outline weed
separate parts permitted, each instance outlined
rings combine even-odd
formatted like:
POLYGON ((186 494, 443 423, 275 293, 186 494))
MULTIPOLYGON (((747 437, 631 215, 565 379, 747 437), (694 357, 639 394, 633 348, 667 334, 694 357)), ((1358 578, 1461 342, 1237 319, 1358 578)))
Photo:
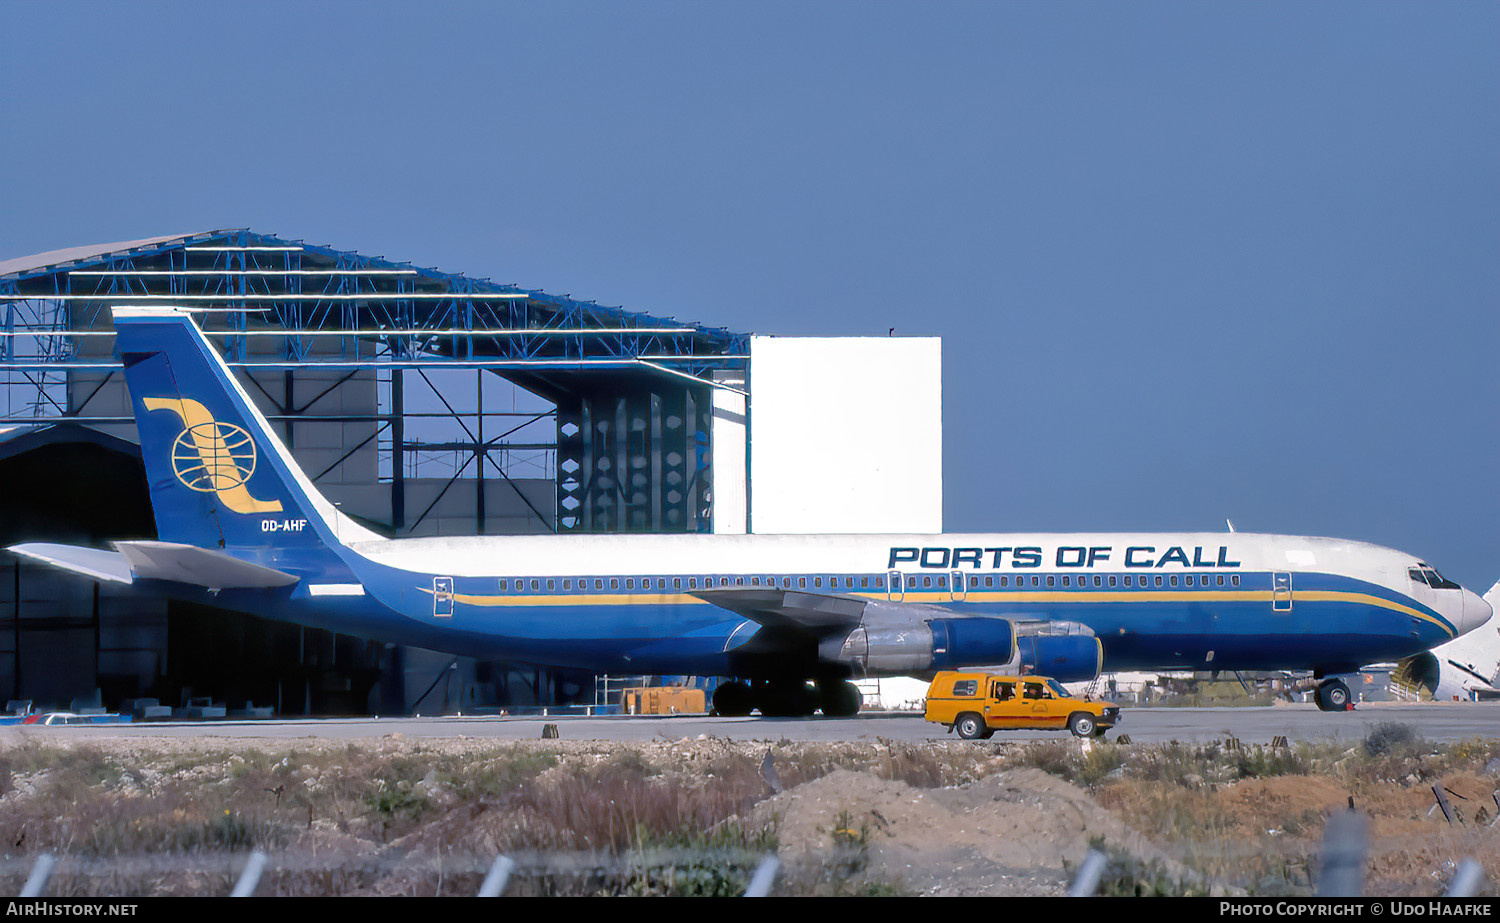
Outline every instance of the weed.
POLYGON ((1387 721, 1373 726, 1364 737, 1363 750, 1366 755, 1372 758, 1407 755, 1423 743, 1421 736, 1411 725, 1399 722, 1387 721))
MULTIPOLYGON (((1106 863, 1093 896, 1112 897, 1126 896, 1141 897, 1168 896, 1208 896, 1208 890, 1200 884, 1179 879, 1168 872, 1164 864, 1156 860, 1144 861, 1113 845, 1095 839, 1091 845, 1105 857, 1106 863)), ((1071 874, 1076 870, 1065 869, 1071 874)))

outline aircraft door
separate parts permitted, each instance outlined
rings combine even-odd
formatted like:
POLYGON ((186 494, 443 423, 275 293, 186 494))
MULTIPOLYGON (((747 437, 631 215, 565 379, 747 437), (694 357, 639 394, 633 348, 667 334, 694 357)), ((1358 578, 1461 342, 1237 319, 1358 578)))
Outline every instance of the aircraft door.
POLYGON ((966 596, 966 582, 967 578, 964 572, 956 570, 951 572, 950 577, 951 599, 956 602, 961 602, 965 600, 966 596))
POLYGON ((1276 612, 1291 612, 1293 604, 1292 577, 1290 573, 1277 572, 1273 574, 1273 586, 1272 609, 1276 612))
POLYGON ((887 575, 887 580, 888 598, 892 601, 902 601, 904 597, 903 580, 903 576, 901 572, 897 571, 890 571, 887 575))
POLYGON ((451 618, 454 610, 454 589, 452 577, 433 577, 433 616, 440 618, 451 618))

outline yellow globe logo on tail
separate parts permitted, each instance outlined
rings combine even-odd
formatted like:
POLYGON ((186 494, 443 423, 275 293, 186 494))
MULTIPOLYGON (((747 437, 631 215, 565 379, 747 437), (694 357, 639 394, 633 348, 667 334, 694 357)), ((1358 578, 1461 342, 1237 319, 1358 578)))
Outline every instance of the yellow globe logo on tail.
POLYGON ((253 441, 249 433, 240 426, 213 421, 188 427, 175 440, 172 451, 173 470, 184 485, 198 492, 218 492, 245 484, 254 473, 257 457, 253 441))
POLYGON ((147 410, 169 409, 181 418, 186 427, 173 443, 171 451, 172 468, 180 482, 191 490, 214 494, 232 511, 245 514, 282 511, 280 500, 261 501, 250 495, 246 483, 256 470, 257 454, 254 439, 239 425, 217 422, 201 403, 188 399, 144 398, 147 410))

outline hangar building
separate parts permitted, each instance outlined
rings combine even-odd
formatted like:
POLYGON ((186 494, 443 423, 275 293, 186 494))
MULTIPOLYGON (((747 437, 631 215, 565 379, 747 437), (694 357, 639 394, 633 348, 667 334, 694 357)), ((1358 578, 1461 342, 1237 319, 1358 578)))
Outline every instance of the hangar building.
MULTIPOLYGON (((941 530, 940 346, 936 339, 754 337, 240 228, 75 248, 0 261, 0 545, 48 540, 103 546, 111 539, 155 537, 145 479, 110 319, 111 305, 146 304, 189 307, 314 483, 346 513, 387 536, 569 532, 933 532, 941 530)), ((61 706, 96 699, 108 707, 149 695, 170 706, 205 700, 282 714, 449 713, 535 704, 594 703, 604 688, 594 677, 418 650, 191 605, 140 598, 0 553, 0 696, 61 706)))

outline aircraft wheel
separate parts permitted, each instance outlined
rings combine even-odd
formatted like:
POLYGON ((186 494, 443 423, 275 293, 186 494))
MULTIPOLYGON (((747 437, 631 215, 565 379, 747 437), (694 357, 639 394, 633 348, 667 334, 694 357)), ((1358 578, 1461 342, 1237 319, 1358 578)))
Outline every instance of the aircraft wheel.
POLYGON ((964 713, 957 718, 954 727, 959 737, 966 740, 981 739, 988 737, 986 723, 980 715, 973 713, 964 713))
POLYGON ((762 715, 769 717, 802 717, 812 715, 818 706, 817 696, 813 689, 804 682, 799 684, 781 684, 769 686, 762 691, 759 706, 762 715))
POLYGON ((846 681, 831 681, 819 685, 820 708, 825 716, 834 717, 849 717, 857 714, 862 704, 862 694, 853 683, 846 681))
POLYGON ((732 681, 719 684, 713 695, 713 706, 715 713, 721 716, 738 717, 748 715, 754 706, 753 694, 749 685, 742 682, 732 681))
POLYGON ((1093 716, 1084 712, 1073 713, 1069 720, 1068 727, 1076 737, 1087 737, 1095 735, 1096 722, 1093 716))
POLYGON ((1351 698, 1351 694, 1347 685, 1341 680, 1332 680, 1319 686, 1316 693, 1316 699, 1319 709, 1325 711, 1347 711, 1351 698))

